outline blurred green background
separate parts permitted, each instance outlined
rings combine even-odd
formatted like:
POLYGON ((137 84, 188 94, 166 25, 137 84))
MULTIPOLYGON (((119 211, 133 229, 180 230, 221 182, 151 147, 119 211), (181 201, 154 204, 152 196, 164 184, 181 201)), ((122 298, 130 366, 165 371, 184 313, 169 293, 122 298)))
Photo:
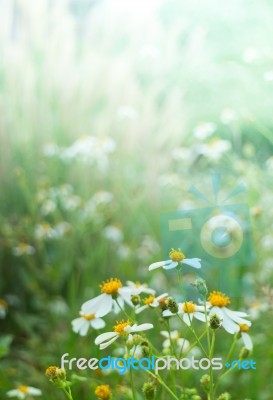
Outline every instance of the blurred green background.
MULTIPOLYGON (((256 264, 250 271, 244 269, 245 279, 254 284, 255 291, 247 298, 236 299, 236 304, 248 310, 253 319, 252 335, 255 347, 252 358, 257 361, 257 371, 233 374, 222 387, 232 392, 235 399, 272 400, 273 324, 272 320, 273 240, 272 226, 273 132, 273 46, 272 3, 267 0, 232 0, 228 2, 185 0, 126 1, 122 0, 38 0, 1 0, 0 6, 0 297, 8 303, 7 317, 0 319, 0 397, 19 383, 40 387, 48 400, 63 399, 62 394, 55 392, 42 373, 48 365, 57 364, 62 353, 86 356, 99 354, 92 344, 95 334, 82 339, 72 332, 70 322, 76 317, 82 302, 99 293, 99 282, 110 277, 146 281, 160 291, 172 291, 164 274, 147 275, 147 265, 162 258, 159 218, 161 212, 197 207, 199 203, 186 191, 192 183, 209 196, 211 170, 226 171, 222 192, 229 193, 241 180, 248 186, 247 199, 251 212, 256 264)), ((93 385, 101 379, 93 375, 91 381, 75 387, 76 399, 91 399, 93 385)), ((232 339, 223 335, 219 351, 227 348, 232 339)), ((127 381, 116 374, 107 380, 123 385, 127 381)), ((197 385, 198 377, 189 374, 189 385, 197 385)))

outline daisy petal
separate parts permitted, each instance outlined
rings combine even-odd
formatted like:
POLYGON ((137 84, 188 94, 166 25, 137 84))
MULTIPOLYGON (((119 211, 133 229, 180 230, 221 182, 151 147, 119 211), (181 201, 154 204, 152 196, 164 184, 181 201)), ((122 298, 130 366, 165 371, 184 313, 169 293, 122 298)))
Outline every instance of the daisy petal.
POLYGON ((206 318, 205 314, 202 313, 197 311, 197 312, 194 313, 194 317, 199 320, 203 322, 206 322, 206 318))
POLYGON ((240 329, 238 325, 233 321, 230 318, 225 312, 225 310, 223 310, 223 318, 222 325, 223 327, 228 333, 233 334, 237 333, 240 329))
POLYGON ((102 317, 109 313, 111 311, 113 302, 112 296, 104 293, 84 303, 81 308, 84 314, 90 314, 95 313, 98 317, 102 317))
POLYGON ((201 268, 201 259, 197 258, 193 258, 191 259, 184 259, 182 263, 198 269, 201 268))
POLYGON ((174 314, 169 310, 164 310, 162 314, 163 317, 170 317, 176 315, 174 314))
POLYGON ((253 345, 252 340, 249 334, 245 332, 241 332, 241 334, 244 344, 246 348, 246 349, 251 350, 253 349, 253 345))
POLYGON ((164 261, 156 262, 150 265, 148 269, 150 271, 156 269, 160 267, 162 267, 171 263, 173 261, 171 260, 168 260, 164 261))
POLYGON ((102 350, 109 346, 111 344, 117 339, 119 335, 117 335, 108 341, 101 344, 100 345, 100 350, 102 350))
POLYGON ((107 333, 103 333, 98 336, 95 340, 95 344, 98 345, 114 337, 118 336, 119 335, 115 332, 105 332, 107 333))
POLYGON ((101 329, 105 327, 105 323, 103 319, 99 318, 96 318, 90 321, 91 325, 94 329, 101 329))
POLYGON ((139 307, 135 309, 136 314, 138 314, 142 312, 143 311, 148 308, 148 305, 144 305, 144 306, 139 307))
POLYGON ((136 332, 148 330, 153 328, 154 327, 153 324, 147 323, 143 323, 145 324, 137 325, 135 324, 131 327, 127 326, 124 330, 128 332, 128 331, 131 332, 136 332))
POLYGON ((251 322, 238 316, 237 312, 229 309, 225 308, 225 312, 231 319, 239 324, 244 324, 248 326, 251 326, 251 322))
POLYGON ((72 325, 72 329, 75 333, 79 333, 79 332, 84 324, 87 322, 84 318, 81 317, 79 318, 74 319, 71 323, 72 325))
POLYGON ((178 264, 179 263, 174 261, 170 263, 171 264, 165 265, 163 267, 163 269, 166 270, 172 269, 176 267, 178 264))
POLYGON ((41 390, 33 387, 28 387, 28 394, 36 396, 40 396, 42 394, 41 390))

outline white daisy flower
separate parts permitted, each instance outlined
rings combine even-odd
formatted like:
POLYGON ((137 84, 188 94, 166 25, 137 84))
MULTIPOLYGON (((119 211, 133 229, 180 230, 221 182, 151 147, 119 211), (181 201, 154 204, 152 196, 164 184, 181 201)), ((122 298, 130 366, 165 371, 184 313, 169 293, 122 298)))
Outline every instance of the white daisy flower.
POLYGON ((149 286, 145 283, 143 284, 139 282, 126 281, 127 285, 127 286, 130 290, 132 295, 138 295, 142 293, 151 294, 155 294, 155 290, 150 288, 147 287, 149 286))
POLYGON ((91 327, 95 329, 101 329, 105 327, 105 323, 103 319, 99 317, 105 316, 104 315, 95 311, 91 313, 90 312, 90 308, 88 308, 88 314, 87 314, 83 311, 87 308, 83 306, 80 312, 81 317, 77 318, 72 321, 72 328, 75 333, 79 333, 79 335, 84 336, 86 336, 88 331, 89 327, 91 327))
POLYGON ((251 351, 253 348, 253 343, 251 338, 249 334, 248 333, 249 329, 250 329, 248 325, 243 324, 239 324, 240 331, 242 339, 244 343, 245 348, 251 351))
POLYGON ((221 319, 223 328, 230 334, 234 334, 240 330, 239 324, 243 324, 247 326, 251 326, 251 322, 243 318, 248 316, 245 312, 235 311, 231 310, 226 307, 230 302, 229 297, 222 293, 218 291, 214 291, 210 293, 207 305, 210 309, 209 313, 209 317, 214 314, 217 314, 220 319, 221 319))
POLYGON ((95 339, 95 344, 100 346, 100 349, 104 349, 119 338, 120 336, 129 335, 129 334, 138 332, 148 330, 153 328, 153 324, 147 323, 146 323, 139 325, 135 324, 133 325, 128 321, 120 321, 113 327, 113 331, 111 332, 107 332, 100 335, 95 339))
POLYGON ((124 309, 124 301, 133 308, 133 305, 130 300, 131 294, 129 288, 123 287, 121 281, 116 278, 111 278, 101 284, 100 287, 102 294, 86 302, 82 305, 82 309, 84 313, 88 315, 92 313, 96 310, 96 314, 102 316, 106 315, 112 310, 116 313, 120 312, 120 308, 124 309))
POLYGON ((28 255, 32 255, 36 252, 35 251, 34 247, 26 243, 21 242, 16 246, 13 249, 13 254, 16 256, 28 255))
POLYGON ((172 269, 178 266, 179 265, 185 264, 190 266, 194 268, 201 268, 201 262, 200 264, 201 259, 198 258, 186 259, 185 256, 181 250, 181 249, 176 250, 172 248, 169 254, 170 259, 164 261, 156 262, 150 265, 149 267, 149 271, 153 270, 157 268, 162 267, 166 270, 172 269))
POLYGON ((6 317, 7 311, 8 306, 6 301, 4 299, 0 299, 0 319, 4 319, 6 317))
POLYGON ((183 338, 181 338, 179 332, 176 330, 170 332, 166 331, 160 331, 160 333, 165 339, 162 345, 164 349, 170 349, 171 347, 171 340, 173 344, 174 343, 177 348, 177 350, 180 354, 181 350, 184 352, 185 352, 189 349, 190 345, 190 342, 187 340, 183 338))
POLYGON ((10 397, 16 397, 19 399, 25 399, 28 395, 33 396, 41 396, 42 394, 41 390, 30 386, 20 386, 16 389, 14 389, 7 392, 7 396, 10 397))
MULTIPOLYGON (((178 313, 182 318, 185 323, 189 326, 191 325, 193 318, 195 318, 205 323, 206 319, 204 312, 205 308, 204 306, 200 306, 196 304, 191 301, 188 302, 180 303, 178 303, 178 313)), ((169 317, 175 315, 170 310, 166 310, 162 313, 163 317, 169 317)))
POLYGON ((151 294, 150 296, 143 299, 144 305, 145 306, 140 306, 136 308, 136 314, 138 314, 150 307, 153 308, 159 307, 162 300, 168 297, 168 293, 165 293, 156 297, 155 298, 155 294, 151 294))

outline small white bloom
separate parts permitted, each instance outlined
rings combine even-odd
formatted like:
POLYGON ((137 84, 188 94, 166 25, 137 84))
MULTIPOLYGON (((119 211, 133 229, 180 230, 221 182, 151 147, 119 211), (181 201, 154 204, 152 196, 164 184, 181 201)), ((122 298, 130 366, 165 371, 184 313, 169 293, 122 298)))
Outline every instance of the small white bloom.
POLYGON ((104 315, 102 315, 95 312, 93 313, 85 314, 81 309, 80 313, 81 317, 77 318, 72 321, 72 328, 75 333, 79 333, 80 336, 86 336, 88 331, 89 327, 92 327, 94 329, 101 329, 105 327, 105 323, 103 319, 99 317, 104 315))
POLYGON ((30 386, 20 386, 16 389, 14 389, 7 392, 7 396, 10 397, 16 397, 19 399, 25 399, 28 395, 33 396, 41 396, 42 394, 41 390, 30 386))
POLYGON ((149 271, 162 267, 163 269, 168 270, 175 268, 179 265, 185 264, 190 266, 194 268, 201 268, 201 262, 200 264, 201 259, 198 258, 186 259, 185 256, 181 250, 179 248, 178 250, 172 249, 169 254, 170 258, 170 259, 164 261, 156 262, 150 265, 149 267, 149 271))
POLYGON ((145 283, 141 284, 143 283, 137 282, 127 281, 127 286, 130 290, 132 295, 138 295, 142 293, 151 294, 155 294, 155 290, 148 287, 149 286, 145 283))
POLYGON ((193 133, 196 138, 200 140, 203 140, 207 138, 213 134, 216 131, 217 127, 215 123, 209 122, 204 122, 195 127, 193 133))
POLYGON ((156 295, 152 294, 148 297, 143 300, 145 305, 136 307, 136 314, 138 314, 150 307, 153 308, 155 308, 159 307, 160 303, 160 301, 168 296, 168 292, 163 294, 156 297, 154 296, 156 295))
POLYGON ((118 243, 122 242, 123 238, 123 234, 120 228, 117 227, 113 225, 109 225, 104 228, 102 232, 103 237, 110 241, 114 243, 118 243))
POLYGON ((227 296, 222 293, 218 291, 214 291, 210 293, 208 304, 207 302, 207 307, 210 308, 209 313, 209 317, 214 314, 217 314, 220 319, 222 323, 223 328, 230 334, 234 334, 240 330, 239 323, 247 326, 251 326, 251 322, 244 318, 248 316, 245 312, 235 311, 231 310, 226 307, 230 302, 230 300, 227 296))
POLYGON ((100 285, 101 290, 102 294, 86 302, 82 306, 82 310, 87 314, 91 314, 96 309, 97 314, 104 315, 108 314, 112 310, 116 313, 120 312, 120 308, 124 309, 124 301, 133 308, 133 304, 131 302, 131 292, 129 288, 123 287, 121 281, 116 278, 111 278, 100 285))
MULTIPOLYGON (((206 319, 204 312, 205 308, 204 306, 199 306, 191 301, 188 302, 178 303, 178 312, 177 314, 181 315, 182 318, 185 323, 189 326, 191 325, 193 318, 195 318, 205 323, 206 319)), ((167 310, 164 310, 162 315, 164 316, 162 317, 169 317, 175 315, 171 311, 167 310)))
POLYGON ((95 339, 95 344, 100 346, 100 349, 104 349, 107 347, 121 336, 143 331, 148 330, 153 328, 153 324, 147 323, 146 323, 139 325, 135 324, 131 326, 130 322, 126 321, 122 321, 117 323, 114 327, 114 331, 110 332, 107 332, 100 335, 95 339))
POLYGON ((36 252, 35 251, 34 247, 26 243, 21 242, 16 246, 13 249, 13 254, 16 256, 28 255, 32 255, 36 252))

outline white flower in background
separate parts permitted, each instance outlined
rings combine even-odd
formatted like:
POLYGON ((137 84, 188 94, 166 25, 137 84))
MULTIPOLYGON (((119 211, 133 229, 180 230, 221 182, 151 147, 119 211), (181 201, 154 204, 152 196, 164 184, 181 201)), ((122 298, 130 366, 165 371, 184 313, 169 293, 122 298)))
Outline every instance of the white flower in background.
POLYGON ((113 328, 113 332, 107 332, 100 335, 95 339, 95 344, 100 346, 100 349, 104 349, 107 347, 121 336, 128 336, 129 334, 148 330, 153 328, 153 324, 147 323, 146 323, 139 325, 135 324, 133 325, 128 321, 119 321, 113 328))
POLYGON ((86 302, 82 305, 82 309, 87 315, 92 313, 95 309, 98 316, 99 315, 106 315, 112 310, 116 313, 120 312, 120 308, 124 309, 124 301, 133 308, 133 305, 130 300, 131 298, 131 293, 129 289, 123 286, 120 280, 116 278, 111 278, 102 283, 100 287, 102 294, 86 302))
POLYGON ((0 299, 0 319, 4 319, 6 317, 8 306, 7 302, 3 299, 0 299))
POLYGON ((83 306, 82 305, 82 309, 80 312, 81 317, 77 318, 72 321, 72 328, 75 333, 79 333, 79 335, 84 336, 86 336, 88 331, 89 327, 91 327, 95 329, 101 329, 105 327, 105 323, 103 319, 99 317, 105 316, 104 315, 106 314, 96 312, 90 313, 90 309, 88 306, 88 313, 87 315, 84 311, 85 307, 83 306))
POLYGON ((60 297, 61 298, 56 298, 52 300, 48 303, 48 307, 51 313, 56 315, 59 316, 63 316, 68 315, 69 311, 69 308, 67 303, 60 297))
POLYGON ((50 224, 46 223, 42 224, 38 224, 35 229, 34 236, 35 234, 36 239, 40 240, 43 239, 59 239, 63 237, 69 231, 71 227, 69 223, 65 222, 61 222, 52 227, 50 224))
POLYGON ((182 162, 186 162, 192 159, 192 153, 190 149, 189 148, 181 147, 179 148, 175 148, 172 152, 171 156, 174 161, 182 162))
POLYGON ((227 125, 231 123, 236 120, 236 114, 234 110, 227 108, 222 111, 220 117, 222 123, 227 125))
POLYGON ((105 167, 108 162, 108 156, 115 150, 116 146, 115 142, 111 138, 105 137, 85 136, 78 139, 70 146, 61 150, 60 153, 60 158, 64 161, 79 160, 85 163, 92 163, 97 162, 98 166, 105 167))
MULTIPOLYGON (((207 321, 206 320, 205 313, 204 315, 205 308, 204 306, 200 306, 196 304, 191 301, 188 302, 178 303, 178 312, 177 314, 181 315, 181 317, 185 323, 189 326, 191 325, 193 318, 195 318, 203 322, 207 321)), ((165 317, 170 317, 175 315, 177 315, 172 313, 172 312, 168 310, 164 310, 162 314, 164 318, 165 317)))
POLYGON ((142 240, 136 252, 137 257, 141 260, 145 260, 145 259, 149 258, 155 254, 159 252, 160 248, 158 244, 153 237, 149 236, 150 235, 145 235, 142 240))
POLYGON ((144 305, 145 306, 137 306, 135 311, 137 315, 146 309, 148 309, 149 307, 153 308, 156 308, 160 306, 162 301, 163 301, 167 298, 168 294, 169 293, 165 293, 156 297, 155 298, 155 294, 151 294, 150 296, 143 299, 144 305))
POLYGON ((145 283, 143 284, 139 282, 127 281, 126 283, 131 292, 131 295, 138 295, 142 293, 151 294, 155 294, 155 290, 148 287, 149 286, 145 283))
POLYGON ((264 250, 270 250, 270 252, 273 246, 273 236, 272 234, 268 234, 266 235, 262 238, 262 239, 260 243, 264 250))
POLYGON ((216 161, 220 160, 223 155, 231 149, 231 143, 227 140, 223 140, 217 137, 216 137, 212 139, 207 143, 200 146, 199 152, 210 159, 212 161, 216 161))
POLYGON ((109 225, 105 227, 102 232, 103 237, 110 241, 114 243, 118 243, 122 242, 123 238, 123 234, 120 228, 117 227, 113 225, 109 225))
POLYGON ((204 122, 195 127, 193 133, 196 139, 203 140, 209 137, 216 131, 217 127, 218 126, 214 123, 210 122, 204 122))
POLYGON ((176 250, 172 249, 169 254, 170 259, 164 261, 156 262, 150 265, 148 269, 149 269, 149 271, 162 267, 163 269, 168 270, 175 268, 184 264, 198 269, 202 267, 200 261, 202 260, 198 258, 186 259, 185 256, 181 250, 181 249, 176 250))
MULTIPOLYGON (((248 310, 248 313, 252 320, 253 319, 258 319, 260 316, 260 314, 269 310, 270 306, 267 301, 265 302, 255 301, 251 303, 248 310)), ((273 260, 272 261, 273 263, 273 260)))
POLYGON ((209 313, 209 317, 214 314, 217 314, 221 321, 221 324, 228 333, 233 334, 240 331, 239 324, 243 324, 247 326, 251 326, 251 322, 244 318, 248 315, 244 312, 230 310, 226 306, 231 303, 229 297, 222 293, 218 291, 214 291, 210 293, 207 304, 207 307, 210 308, 209 313))
POLYGON ((119 119, 125 119, 134 120, 138 118, 138 112, 133 107, 124 105, 124 106, 119 107, 117 111, 117 115, 119 119))
POLYGON ((26 243, 22 242, 13 248, 13 254, 16 256, 28 255, 32 255, 36 252, 35 251, 34 247, 26 243))
POLYGON ((49 214, 54 212, 56 210, 57 206, 55 202, 56 201, 50 200, 52 199, 48 199, 44 201, 41 206, 41 214, 45 216, 49 214))
POLYGON ((253 348, 253 343, 251 338, 248 332, 250 328, 248 325, 243 324, 239 324, 240 333, 244 344, 245 348, 251 351, 253 348))
POLYGON ((181 337, 180 338, 180 333, 176 330, 170 332, 166 331, 160 331, 160 333, 165 339, 162 345, 164 349, 170 349, 172 345, 173 343, 177 349, 177 352, 185 352, 189 349, 190 345, 189 341, 181 337))
POLYGON ((105 191, 98 191, 86 204, 83 211, 83 217, 85 218, 92 217, 92 218, 100 221, 103 217, 104 213, 109 213, 109 211, 113 207, 114 197, 112 193, 105 191))
POLYGON ((28 396, 41 396, 42 394, 41 390, 30 386, 22 386, 24 385, 20 386, 16 389, 11 390, 7 392, 7 396, 10 397, 16 397, 19 399, 24 399, 28 396))

